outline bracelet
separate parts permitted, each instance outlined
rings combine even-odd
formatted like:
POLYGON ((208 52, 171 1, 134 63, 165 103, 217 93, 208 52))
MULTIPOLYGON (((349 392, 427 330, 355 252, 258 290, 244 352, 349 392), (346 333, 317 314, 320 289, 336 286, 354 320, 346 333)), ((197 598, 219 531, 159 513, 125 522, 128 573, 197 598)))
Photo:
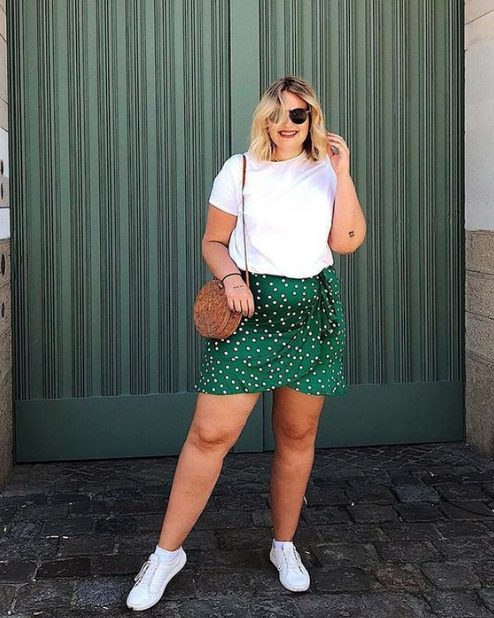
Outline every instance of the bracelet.
POLYGON ((234 273, 230 273, 224 276, 221 280, 223 282, 226 277, 234 275, 238 275, 241 276, 241 273, 237 272, 232 272, 234 273))

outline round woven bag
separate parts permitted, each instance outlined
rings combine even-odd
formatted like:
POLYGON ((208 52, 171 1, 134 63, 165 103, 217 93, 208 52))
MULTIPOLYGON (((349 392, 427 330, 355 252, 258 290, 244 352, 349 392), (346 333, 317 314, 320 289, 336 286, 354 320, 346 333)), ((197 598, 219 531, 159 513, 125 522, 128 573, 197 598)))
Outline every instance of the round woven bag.
POLYGON ((217 279, 213 279, 204 284, 197 295, 194 303, 193 312, 193 317, 196 329, 202 337, 218 339, 224 339, 233 334, 240 324, 242 317, 241 313, 230 309, 228 305, 223 283, 217 279))

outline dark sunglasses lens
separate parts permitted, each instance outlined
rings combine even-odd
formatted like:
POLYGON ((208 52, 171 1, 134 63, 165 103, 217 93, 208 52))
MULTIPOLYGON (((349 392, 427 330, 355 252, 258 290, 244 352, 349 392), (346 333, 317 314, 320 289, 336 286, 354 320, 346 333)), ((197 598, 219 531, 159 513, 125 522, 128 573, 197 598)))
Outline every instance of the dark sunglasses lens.
POLYGON ((303 124, 308 117, 309 115, 308 110, 306 110, 302 108, 298 108, 289 111, 290 119, 296 124, 303 124))

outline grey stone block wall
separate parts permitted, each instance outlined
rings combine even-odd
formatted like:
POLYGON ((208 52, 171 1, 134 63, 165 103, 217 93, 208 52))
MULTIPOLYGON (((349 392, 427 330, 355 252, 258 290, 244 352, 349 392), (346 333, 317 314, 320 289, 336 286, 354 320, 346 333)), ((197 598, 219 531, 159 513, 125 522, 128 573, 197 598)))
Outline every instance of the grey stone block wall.
POLYGON ((465 314, 466 380, 466 442, 475 445, 488 455, 494 458, 494 231, 466 231, 466 265, 465 314))
POLYGON ((0 488, 4 485, 8 478, 13 466, 13 420, 12 397, 11 334, 11 306, 10 299, 11 295, 10 282, 10 239, 1 239, 0 244, 0 488))
POLYGON ((0 488, 5 484, 13 467, 13 419, 12 396, 11 312, 10 257, 10 230, 8 146, 7 48, 6 17, 6 5, 5 0, 0 0, 0 182, 1 186, 0 197, 0 488))
POLYGON ((494 458, 494 178, 492 174, 492 166, 494 159, 494 127, 492 120, 494 113, 494 91, 491 80, 486 80, 485 76, 494 73, 494 0, 465 0, 465 234, 465 339, 466 391, 465 395, 466 419, 466 441, 494 458))

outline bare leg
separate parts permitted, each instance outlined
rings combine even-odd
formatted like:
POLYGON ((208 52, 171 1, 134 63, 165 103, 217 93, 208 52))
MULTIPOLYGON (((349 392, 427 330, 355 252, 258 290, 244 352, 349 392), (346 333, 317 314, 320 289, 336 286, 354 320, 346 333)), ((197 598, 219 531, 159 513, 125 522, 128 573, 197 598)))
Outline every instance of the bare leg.
POLYGON ((315 441, 319 420, 325 397, 305 394, 288 387, 281 387, 273 390, 273 400, 272 423, 276 447, 271 472, 271 505, 275 538, 280 541, 292 541, 297 528, 304 497, 314 460, 315 441))
POLYGON ((224 458, 232 446, 237 440, 250 414, 256 403, 260 393, 243 393, 228 395, 217 395, 198 392, 193 420, 178 460, 158 544, 162 548, 172 551, 177 549, 183 542, 204 509, 213 490, 222 468, 224 458))

